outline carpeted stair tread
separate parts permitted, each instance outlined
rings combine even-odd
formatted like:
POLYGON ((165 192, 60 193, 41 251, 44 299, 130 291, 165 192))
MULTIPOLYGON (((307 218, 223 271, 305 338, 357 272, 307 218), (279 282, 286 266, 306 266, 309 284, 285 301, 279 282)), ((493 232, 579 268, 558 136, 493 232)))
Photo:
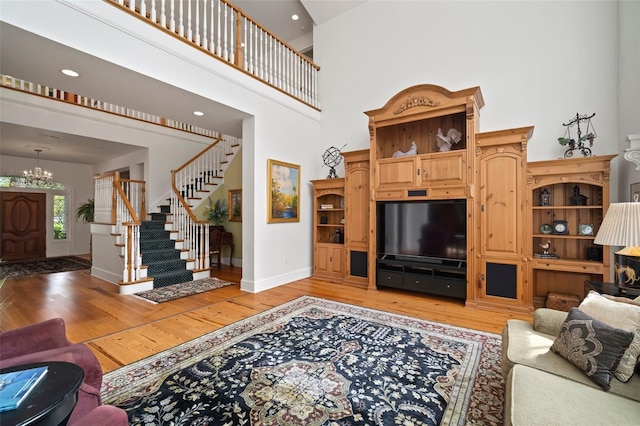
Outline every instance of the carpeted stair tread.
POLYGON ((141 230, 154 229, 164 229, 166 223, 164 221, 158 220, 148 220, 142 222, 140 228, 141 230))
POLYGON ((166 223, 166 219, 169 214, 164 212, 152 212, 154 213, 150 213, 151 218, 153 221, 157 221, 162 223, 166 223))
POLYGON ((156 262, 144 263, 145 266, 147 266, 147 271, 148 275, 156 276, 156 274, 169 272, 186 270, 186 260, 180 259, 176 259, 176 260, 156 262))
POLYGON ((141 251, 143 254, 147 251, 162 250, 160 249, 170 250, 175 249, 175 241, 170 239, 164 240, 150 240, 148 241, 140 239, 140 243, 141 251))
POLYGON ((163 287, 165 286, 194 280, 192 271, 186 269, 187 261, 180 258, 182 250, 176 249, 176 241, 171 239, 171 232, 165 229, 166 224, 165 221, 167 213, 158 213, 161 217, 157 220, 152 216, 152 220, 142 221, 140 228, 140 250, 142 257, 142 262, 147 268, 147 276, 153 279, 154 288, 163 287))
POLYGON ((142 259, 142 263, 147 264, 153 262, 157 262, 171 260, 180 259, 181 250, 175 249, 171 250, 165 249, 160 250, 145 250, 142 259))

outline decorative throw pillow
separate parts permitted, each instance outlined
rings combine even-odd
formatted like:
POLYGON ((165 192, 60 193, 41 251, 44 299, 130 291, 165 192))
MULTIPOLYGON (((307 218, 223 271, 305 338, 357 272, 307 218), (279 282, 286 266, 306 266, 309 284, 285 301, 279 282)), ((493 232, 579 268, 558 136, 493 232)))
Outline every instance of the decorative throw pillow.
POLYGON ((640 306, 612 301, 594 291, 590 291, 578 308, 583 312, 604 323, 612 327, 621 329, 635 333, 634 339, 621 360, 615 372, 615 377, 622 382, 627 382, 632 376, 640 355, 640 306))
POLYGON ((566 359, 579 368, 597 384, 605 390, 609 390, 614 371, 618 365, 623 354, 633 339, 633 333, 611 327, 597 320, 582 312, 577 308, 571 308, 566 319, 562 324, 560 332, 552 345, 551 350, 566 359))

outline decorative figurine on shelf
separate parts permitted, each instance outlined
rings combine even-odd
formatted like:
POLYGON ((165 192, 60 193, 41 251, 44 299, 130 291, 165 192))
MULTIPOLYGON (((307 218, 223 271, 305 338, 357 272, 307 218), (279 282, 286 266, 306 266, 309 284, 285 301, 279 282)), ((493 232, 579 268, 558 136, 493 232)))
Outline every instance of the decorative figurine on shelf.
POLYGON ((550 240, 548 240, 544 243, 539 243, 539 247, 543 250, 543 253, 534 253, 534 257, 536 258, 543 259, 558 259, 558 256, 556 254, 550 253, 550 249, 552 244, 550 240))
POLYGON ((549 254, 549 250, 551 246, 551 241, 547 239, 546 243, 540 243, 539 246, 543 249, 543 253, 544 255, 548 255, 549 254))
POLYGON ((584 157, 592 156, 591 148, 597 135, 590 120, 595 116, 595 112, 591 116, 575 114, 577 115, 568 123, 562 125, 566 127, 565 135, 558 139, 559 143, 564 146, 568 145, 568 149, 564 152, 564 158, 569 158, 573 156, 573 150, 580 150, 584 157), (571 137, 570 128, 575 125, 577 126, 577 140, 571 137), (579 123, 587 123, 586 133, 583 137, 579 123), (585 141, 589 141, 589 147, 585 146, 585 141))
POLYGON ((449 129, 446 136, 443 133, 442 129, 439 127, 436 138, 438 147, 441 152, 450 151, 453 144, 459 143, 462 137, 462 133, 454 128, 449 129))
POLYGON ((415 141, 411 141, 411 146, 409 150, 405 152, 403 152, 399 150, 395 152, 392 156, 393 157, 401 157, 412 156, 417 155, 417 146, 415 141))
POLYGON ((580 190, 578 186, 577 185, 573 187, 573 194, 571 198, 570 196, 570 204, 574 206, 586 206, 588 197, 584 196, 585 195, 580 194, 580 190))
POLYGON ((552 204, 552 194, 545 188, 544 188, 541 193, 540 198, 540 205, 543 206, 551 206, 552 204))

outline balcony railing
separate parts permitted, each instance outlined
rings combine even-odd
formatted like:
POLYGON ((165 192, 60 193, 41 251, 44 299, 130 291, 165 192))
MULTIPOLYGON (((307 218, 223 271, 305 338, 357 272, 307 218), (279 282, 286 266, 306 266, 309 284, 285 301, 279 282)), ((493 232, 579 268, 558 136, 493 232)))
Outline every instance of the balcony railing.
POLYGON ((319 67, 245 14, 237 7, 223 0, 104 0, 175 36, 192 46, 224 62, 298 100, 314 108, 319 109, 317 91, 319 67))
POLYGON ((108 113, 169 128, 210 138, 215 139, 220 136, 219 132, 195 126, 152 114, 146 113, 122 106, 109 103, 62 90, 0 74, 0 86, 18 91, 24 92, 62 102, 70 103, 75 105, 108 113))

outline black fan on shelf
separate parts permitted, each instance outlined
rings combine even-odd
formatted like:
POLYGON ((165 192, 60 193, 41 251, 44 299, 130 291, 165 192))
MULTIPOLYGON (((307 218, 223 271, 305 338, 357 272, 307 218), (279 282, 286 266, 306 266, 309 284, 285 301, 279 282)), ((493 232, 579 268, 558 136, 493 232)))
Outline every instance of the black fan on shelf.
MULTIPOLYGON (((326 150, 322 156, 324 164, 330 168, 329 174, 327 177, 328 179, 333 178, 338 178, 335 168, 341 163, 342 157, 341 150, 337 148, 332 146, 326 150)), ((346 146, 346 144, 342 147, 346 146)))

